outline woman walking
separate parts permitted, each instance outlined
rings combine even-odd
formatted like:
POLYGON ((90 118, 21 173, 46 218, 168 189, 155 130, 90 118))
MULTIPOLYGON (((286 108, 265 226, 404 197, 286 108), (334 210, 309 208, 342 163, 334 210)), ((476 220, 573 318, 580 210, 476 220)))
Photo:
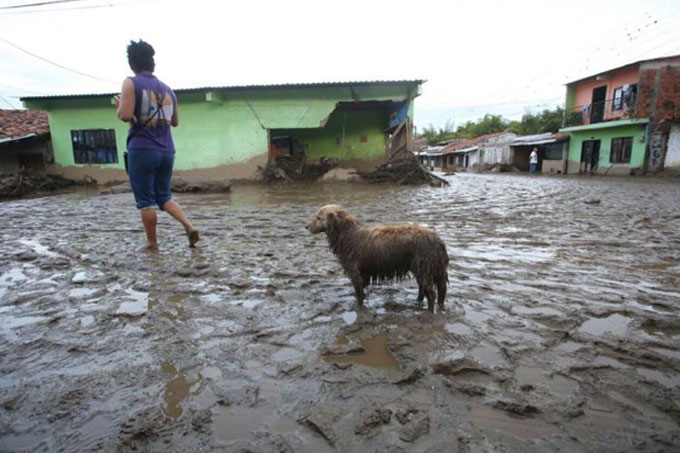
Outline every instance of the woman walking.
POLYGON ((151 251, 158 251, 156 232, 157 219, 155 206, 166 212, 182 224, 186 232, 191 248, 199 241, 199 232, 189 221, 179 204, 172 199, 170 187, 175 151, 171 133, 171 127, 178 127, 179 121, 176 96, 172 90, 153 75, 155 67, 153 46, 139 39, 138 42, 131 41, 127 48, 128 63, 136 76, 126 78, 123 84, 121 97, 117 112, 119 119, 130 124, 127 142, 129 180, 146 234, 147 244, 143 249, 151 251))

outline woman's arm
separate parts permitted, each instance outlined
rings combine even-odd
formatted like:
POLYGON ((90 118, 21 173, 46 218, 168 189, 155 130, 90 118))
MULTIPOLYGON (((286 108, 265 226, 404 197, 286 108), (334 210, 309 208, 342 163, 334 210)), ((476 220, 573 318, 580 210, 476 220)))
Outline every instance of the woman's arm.
POLYGON ((176 99, 176 97, 173 93, 173 97, 174 105, 173 114, 171 120, 171 126, 176 127, 179 125, 178 103, 176 99))
POLYGON ((130 78, 126 78, 122 87, 120 104, 117 113, 119 119, 124 122, 134 122, 135 120, 134 114, 135 104, 135 97, 134 84, 130 78))

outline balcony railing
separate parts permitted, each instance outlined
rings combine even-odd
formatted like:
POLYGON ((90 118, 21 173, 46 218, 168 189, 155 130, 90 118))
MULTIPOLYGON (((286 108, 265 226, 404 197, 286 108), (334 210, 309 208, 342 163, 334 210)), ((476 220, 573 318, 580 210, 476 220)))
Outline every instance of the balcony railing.
POLYGON ((631 118, 635 117, 636 96, 631 96, 627 98, 610 99, 600 102, 589 104, 581 105, 565 111, 564 127, 593 124, 608 121, 631 118))

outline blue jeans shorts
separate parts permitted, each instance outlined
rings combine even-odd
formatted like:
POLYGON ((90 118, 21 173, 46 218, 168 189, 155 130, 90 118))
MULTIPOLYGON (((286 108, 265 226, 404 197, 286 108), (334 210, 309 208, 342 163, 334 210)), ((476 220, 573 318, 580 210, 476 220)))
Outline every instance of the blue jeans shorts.
POLYGON ((163 205, 172 198, 171 191, 171 179, 174 160, 174 153, 150 149, 132 148, 128 150, 128 161, 129 179, 138 210, 155 206, 156 205, 162 210, 163 205))

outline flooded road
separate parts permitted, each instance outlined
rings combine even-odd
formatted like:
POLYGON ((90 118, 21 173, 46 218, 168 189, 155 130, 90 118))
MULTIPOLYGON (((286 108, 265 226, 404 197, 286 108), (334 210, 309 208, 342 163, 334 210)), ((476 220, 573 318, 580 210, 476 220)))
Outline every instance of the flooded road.
POLYGON ((0 245, 0 451, 202 451, 313 452, 336 451, 679 451, 680 440, 680 184, 644 179, 559 178, 463 174, 449 177, 452 186, 442 189, 333 184, 284 187, 241 186, 230 194, 177 196, 202 234, 198 249, 188 249, 181 227, 160 215, 158 255, 137 254, 144 235, 130 194, 99 196, 89 191, 0 203, 3 222, 0 245), (345 205, 362 223, 423 223, 435 229, 446 243, 451 258, 446 312, 432 315, 416 303, 417 285, 411 280, 388 286, 369 287, 365 310, 357 310, 350 284, 321 236, 312 236, 303 228, 319 207, 330 202, 345 205))

